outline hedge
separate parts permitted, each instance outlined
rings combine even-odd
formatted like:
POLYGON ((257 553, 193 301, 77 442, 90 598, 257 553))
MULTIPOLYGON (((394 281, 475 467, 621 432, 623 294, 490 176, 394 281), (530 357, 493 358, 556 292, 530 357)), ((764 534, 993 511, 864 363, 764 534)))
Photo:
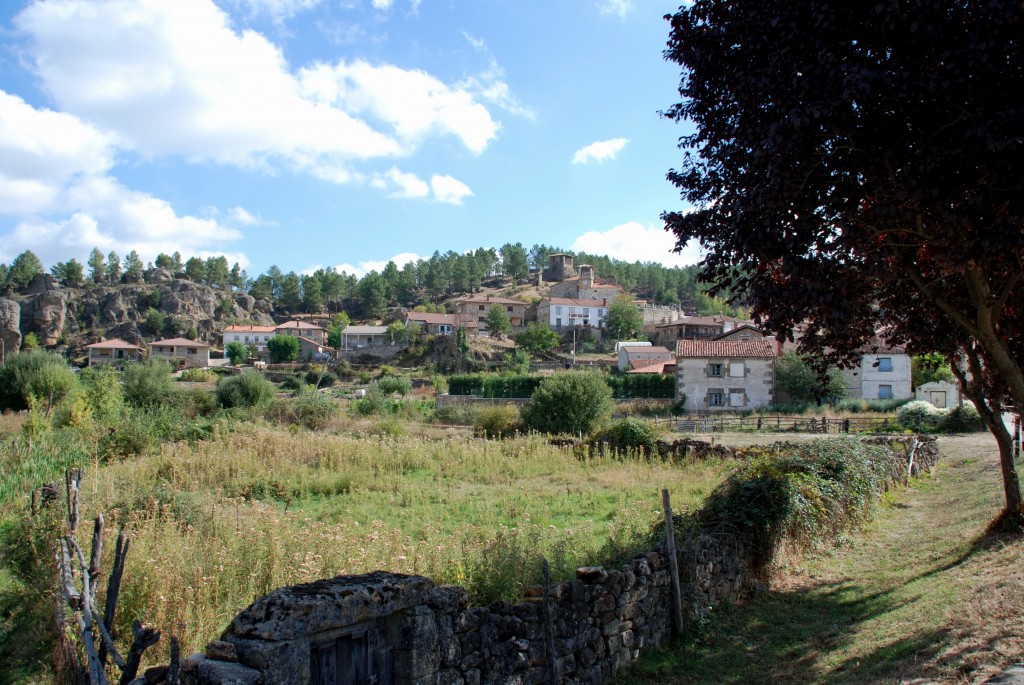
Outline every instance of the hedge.
MULTIPOLYGON (((529 398, 545 376, 537 375, 502 375, 490 373, 482 374, 463 374, 451 376, 448 381, 448 390, 450 395, 472 395, 493 398, 529 398)), ((628 374, 624 375, 605 376, 604 381, 613 389, 613 397, 622 399, 645 398, 673 398, 675 391, 675 377, 671 375, 653 374, 628 374)))

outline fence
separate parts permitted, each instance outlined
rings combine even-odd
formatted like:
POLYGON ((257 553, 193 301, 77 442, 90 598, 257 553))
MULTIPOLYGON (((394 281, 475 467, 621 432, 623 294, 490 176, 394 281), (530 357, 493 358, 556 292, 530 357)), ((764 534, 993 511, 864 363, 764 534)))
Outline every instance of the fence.
MULTIPOLYGON (((720 414, 722 415, 697 415, 681 416, 676 419, 676 430, 683 432, 765 431, 783 431, 833 434, 872 432, 888 432, 898 430, 903 430, 904 426, 891 416, 879 417, 849 417, 845 418, 811 417, 784 415, 760 415, 740 416, 720 414)), ((936 427, 938 419, 925 419, 914 426, 918 430, 936 427)))

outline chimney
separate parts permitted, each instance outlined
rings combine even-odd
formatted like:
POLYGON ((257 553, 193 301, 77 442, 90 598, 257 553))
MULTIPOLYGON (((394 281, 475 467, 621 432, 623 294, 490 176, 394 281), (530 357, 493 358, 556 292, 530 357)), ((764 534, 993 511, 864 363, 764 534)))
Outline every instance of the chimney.
POLYGON ((602 299, 602 305, 605 306, 607 305, 607 299, 608 298, 604 297, 602 299))

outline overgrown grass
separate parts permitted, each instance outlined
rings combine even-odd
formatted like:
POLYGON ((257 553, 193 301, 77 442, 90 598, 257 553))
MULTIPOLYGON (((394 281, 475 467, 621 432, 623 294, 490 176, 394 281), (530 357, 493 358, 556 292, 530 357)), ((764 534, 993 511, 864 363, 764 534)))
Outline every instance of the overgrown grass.
MULTIPOLYGON (((644 459, 579 458, 571 449, 555 447, 539 436, 493 441, 469 437, 427 440, 418 437, 309 433, 298 427, 286 431, 260 422, 211 421, 204 440, 165 443, 130 459, 97 462, 88 452, 76 457, 55 448, 49 458, 21 458, 20 463, 36 462, 41 470, 26 471, 6 485, 5 542, 8 549, 25 549, 27 491, 43 480, 53 480, 70 462, 86 468, 83 517, 105 513, 109 532, 123 526, 133 542, 121 602, 119 632, 128 634, 130 620, 138 616, 177 636, 186 651, 195 651, 217 636, 229 619, 256 597, 282 585, 379 569, 427 575, 439 582, 464 584, 475 602, 520 598, 525 587, 539 583, 540 558, 547 557, 556 578, 572 577, 578 565, 614 563, 644 545, 660 512, 658 489, 669 487, 678 506, 695 508, 736 463, 711 461, 676 464, 644 459)), ((11 583, 0 591, 30 601, 27 584, 11 583)))

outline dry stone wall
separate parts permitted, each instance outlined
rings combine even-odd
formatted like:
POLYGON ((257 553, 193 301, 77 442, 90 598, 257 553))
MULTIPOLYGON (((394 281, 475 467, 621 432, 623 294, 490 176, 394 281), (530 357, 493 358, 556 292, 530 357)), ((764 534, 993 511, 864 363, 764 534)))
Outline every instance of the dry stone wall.
MULTIPOLYGON (((665 548, 638 555, 618 570, 590 567, 578 569, 576 579, 529 591, 526 602, 470 607, 464 587, 438 586, 427 578, 379 572, 357 576, 346 576, 275 590, 239 614, 206 653, 190 657, 183 670, 183 682, 195 685, 283 685, 287 683, 374 683, 381 685, 533 685, 543 683, 594 685, 608 681, 620 667, 637 659, 643 650, 665 645, 673 633, 671 577, 665 548)), ((749 571, 749 555, 743 541, 719 529, 680 546, 678 553, 685 621, 700 620, 715 604, 736 598, 755 580, 749 571)), ((872 439, 889 444, 897 455, 915 454, 913 468, 894 466, 893 482, 933 467, 939 457, 934 437, 872 439)))

